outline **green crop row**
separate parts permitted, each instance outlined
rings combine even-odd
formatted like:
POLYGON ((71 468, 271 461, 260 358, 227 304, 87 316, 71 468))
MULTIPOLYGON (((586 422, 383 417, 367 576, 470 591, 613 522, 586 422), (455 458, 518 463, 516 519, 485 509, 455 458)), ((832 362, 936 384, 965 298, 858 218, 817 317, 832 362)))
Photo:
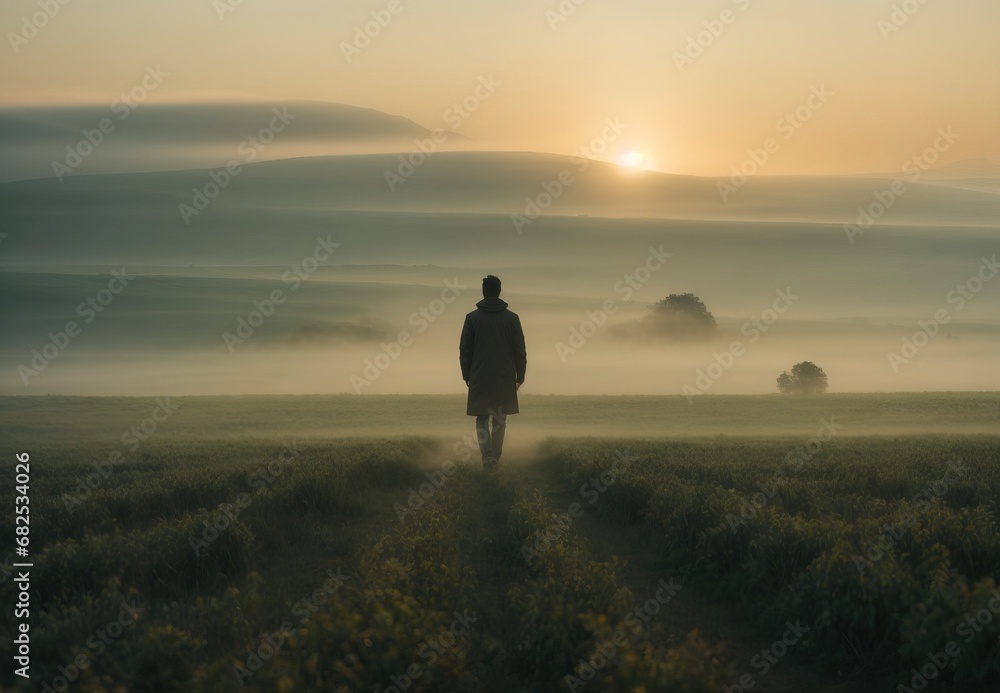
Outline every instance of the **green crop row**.
POLYGON ((742 605, 766 634, 777 631, 786 621, 800 620, 811 628, 795 655, 814 661, 836 674, 876 678, 891 685, 908 684, 935 656, 940 663, 932 678, 970 686, 983 685, 1000 679, 1000 597, 996 580, 1000 567, 998 440, 992 437, 898 441, 887 439, 832 440, 806 450, 795 441, 588 442, 555 442, 546 450, 553 473, 582 486, 612 469, 615 449, 629 447, 633 459, 627 470, 609 483, 598 502, 602 511, 622 522, 643 522, 665 560, 719 598, 742 605))

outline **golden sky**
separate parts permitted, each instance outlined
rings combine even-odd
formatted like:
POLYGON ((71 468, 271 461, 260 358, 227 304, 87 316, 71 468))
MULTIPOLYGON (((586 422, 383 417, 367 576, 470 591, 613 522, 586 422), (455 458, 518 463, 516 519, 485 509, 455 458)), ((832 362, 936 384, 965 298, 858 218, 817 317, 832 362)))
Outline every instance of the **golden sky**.
POLYGON ((406 116, 429 128, 442 127, 451 104, 472 96, 481 77, 501 83, 458 128, 490 148, 573 153, 600 134, 608 117, 629 125, 612 149, 646 156, 647 165, 666 172, 723 175, 771 138, 776 141, 760 174, 899 172, 906 161, 933 144, 939 128, 950 128, 960 136, 943 161, 985 157, 1000 163, 1000 3, 996 0, 538 0, 146 0, 3 0, 0 15, 6 45, 0 49, 2 104, 109 103, 140 81, 148 66, 158 65, 170 75, 149 102, 248 99, 281 102, 306 99, 340 102, 406 116), (809 118, 789 129, 795 109, 809 118), (367 25, 373 37, 367 45, 357 40, 367 25), (822 102, 809 96, 818 91, 830 95, 822 102))

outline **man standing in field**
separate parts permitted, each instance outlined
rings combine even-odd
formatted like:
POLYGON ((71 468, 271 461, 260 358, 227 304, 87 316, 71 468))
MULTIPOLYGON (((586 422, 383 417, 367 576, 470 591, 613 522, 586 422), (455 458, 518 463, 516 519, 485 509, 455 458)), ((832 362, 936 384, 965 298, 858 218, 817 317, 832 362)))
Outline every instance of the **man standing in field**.
POLYGON ((494 468, 499 461, 502 451, 507 415, 518 413, 517 389, 524 383, 526 367, 525 340, 518 315, 508 310, 508 304, 500 299, 501 282, 498 277, 489 274, 482 283, 483 300, 476 304, 478 308, 466 316, 460 342, 460 362, 463 378, 468 388, 467 415, 476 417, 476 428, 484 469, 494 468))

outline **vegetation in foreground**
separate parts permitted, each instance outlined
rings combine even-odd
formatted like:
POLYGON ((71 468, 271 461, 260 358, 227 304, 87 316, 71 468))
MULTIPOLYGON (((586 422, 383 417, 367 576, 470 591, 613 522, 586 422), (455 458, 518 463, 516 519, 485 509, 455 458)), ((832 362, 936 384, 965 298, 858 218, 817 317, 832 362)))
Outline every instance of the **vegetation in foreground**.
POLYGON ((762 632, 778 636, 789 623, 804 624, 808 634, 788 649, 790 658, 812 662, 838 678, 873 681, 899 691, 921 690, 930 685, 946 690, 949 682, 959 690, 994 690, 1000 679, 1000 591, 996 588, 1000 561, 1000 530, 997 525, 1000 490, 1000 440, 994 438, 833 439, 833 431, 806 441, 616 442, 590 440, 552 443, 546 451, 557 474, 581 486, 602 478, 613 480, 596 500, 607 515, 621 522, 646 524, 666 564, 674 567, 689 580, 705 586, 716 598, 737 604, 762 632), (616 453, 629 450, 628 470, 615 474, 616 453))
MULTIPOLYGON (((550 441, 538 464, 487 476, 469 464, 445 465, 432 441, 313 441, 179 446, 151 442, 138 460, 122 466, 86 497, 67 497, 81 476, 92 472, 84 454, 46 454, 54 462, 33 468, 33 545, 39 547, 33 575, 33 674, 55 690, 504 691, 603 690, 719 691, 752 670, 759 690, 788 690, 781 664, 792 661, 821 673, 830 686, 847 681, 881 690, 918 689, 913 671, 938 690, 989 690, 1000 678, 1000 615, 990 607, 1000 560, 998 438, 840 439, 819 440, 550 441), (676 603, 688 590, 734 606, 767 642, 786 640, 766 674, 688 623, 678 632, 676 603), (655 593, 630 589, 636 567, 614 556, 622 547, 602 542, 593 523, 638 529, 662 562, 655 593)), ((1 680, 6 690, 21 690, 8 669, 1 680)), ((5 601, 14 590, 9 579, 2 584, 5 601)))

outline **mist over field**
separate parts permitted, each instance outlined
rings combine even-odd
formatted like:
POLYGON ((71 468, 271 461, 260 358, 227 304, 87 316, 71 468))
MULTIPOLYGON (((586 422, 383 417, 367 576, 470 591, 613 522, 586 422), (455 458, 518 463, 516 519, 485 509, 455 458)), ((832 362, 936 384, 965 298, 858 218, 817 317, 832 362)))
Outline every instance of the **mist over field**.
POLYGON ((1000 292, 995 285, 1000 169, 983 160, 914 168, 915 174, 890 177, 750 177, 744 181, 663 174, 576 156, 484 151, 421 152, 414 144, 433 132, 405 119, 347 106, 298 103, 286 108, 287 133, 275 133, 273 146, 233 142, 233 133, 254 132, 255 123, 281 123, 279 111, 259 104, 149 107, 134 114, 76 171, 40 170, 36 165, 102 114, 98 108, 10 109, 2 112, 4 167, 0 198, 7 221, 0 251, 4 331, 0 338, 0 392, 7 394, 194 394, 461 393, 456 344, 464 316, 480 298, 479 282, 489 272, 504 279, 504 297, 523 320, 530 362, 525 394, 691 394, 775 393, 775 377, 799 361, 816 361, 829 375, 831 391, 997 390, 1000 380, 992 364, 1000 342, 1000 292), (716 336, 696 342, 644 337, 637 327, 664 296, 690 292, 700 297, 719 322, 716 336), (337 155, 300 156, 339 147, 337 155))

